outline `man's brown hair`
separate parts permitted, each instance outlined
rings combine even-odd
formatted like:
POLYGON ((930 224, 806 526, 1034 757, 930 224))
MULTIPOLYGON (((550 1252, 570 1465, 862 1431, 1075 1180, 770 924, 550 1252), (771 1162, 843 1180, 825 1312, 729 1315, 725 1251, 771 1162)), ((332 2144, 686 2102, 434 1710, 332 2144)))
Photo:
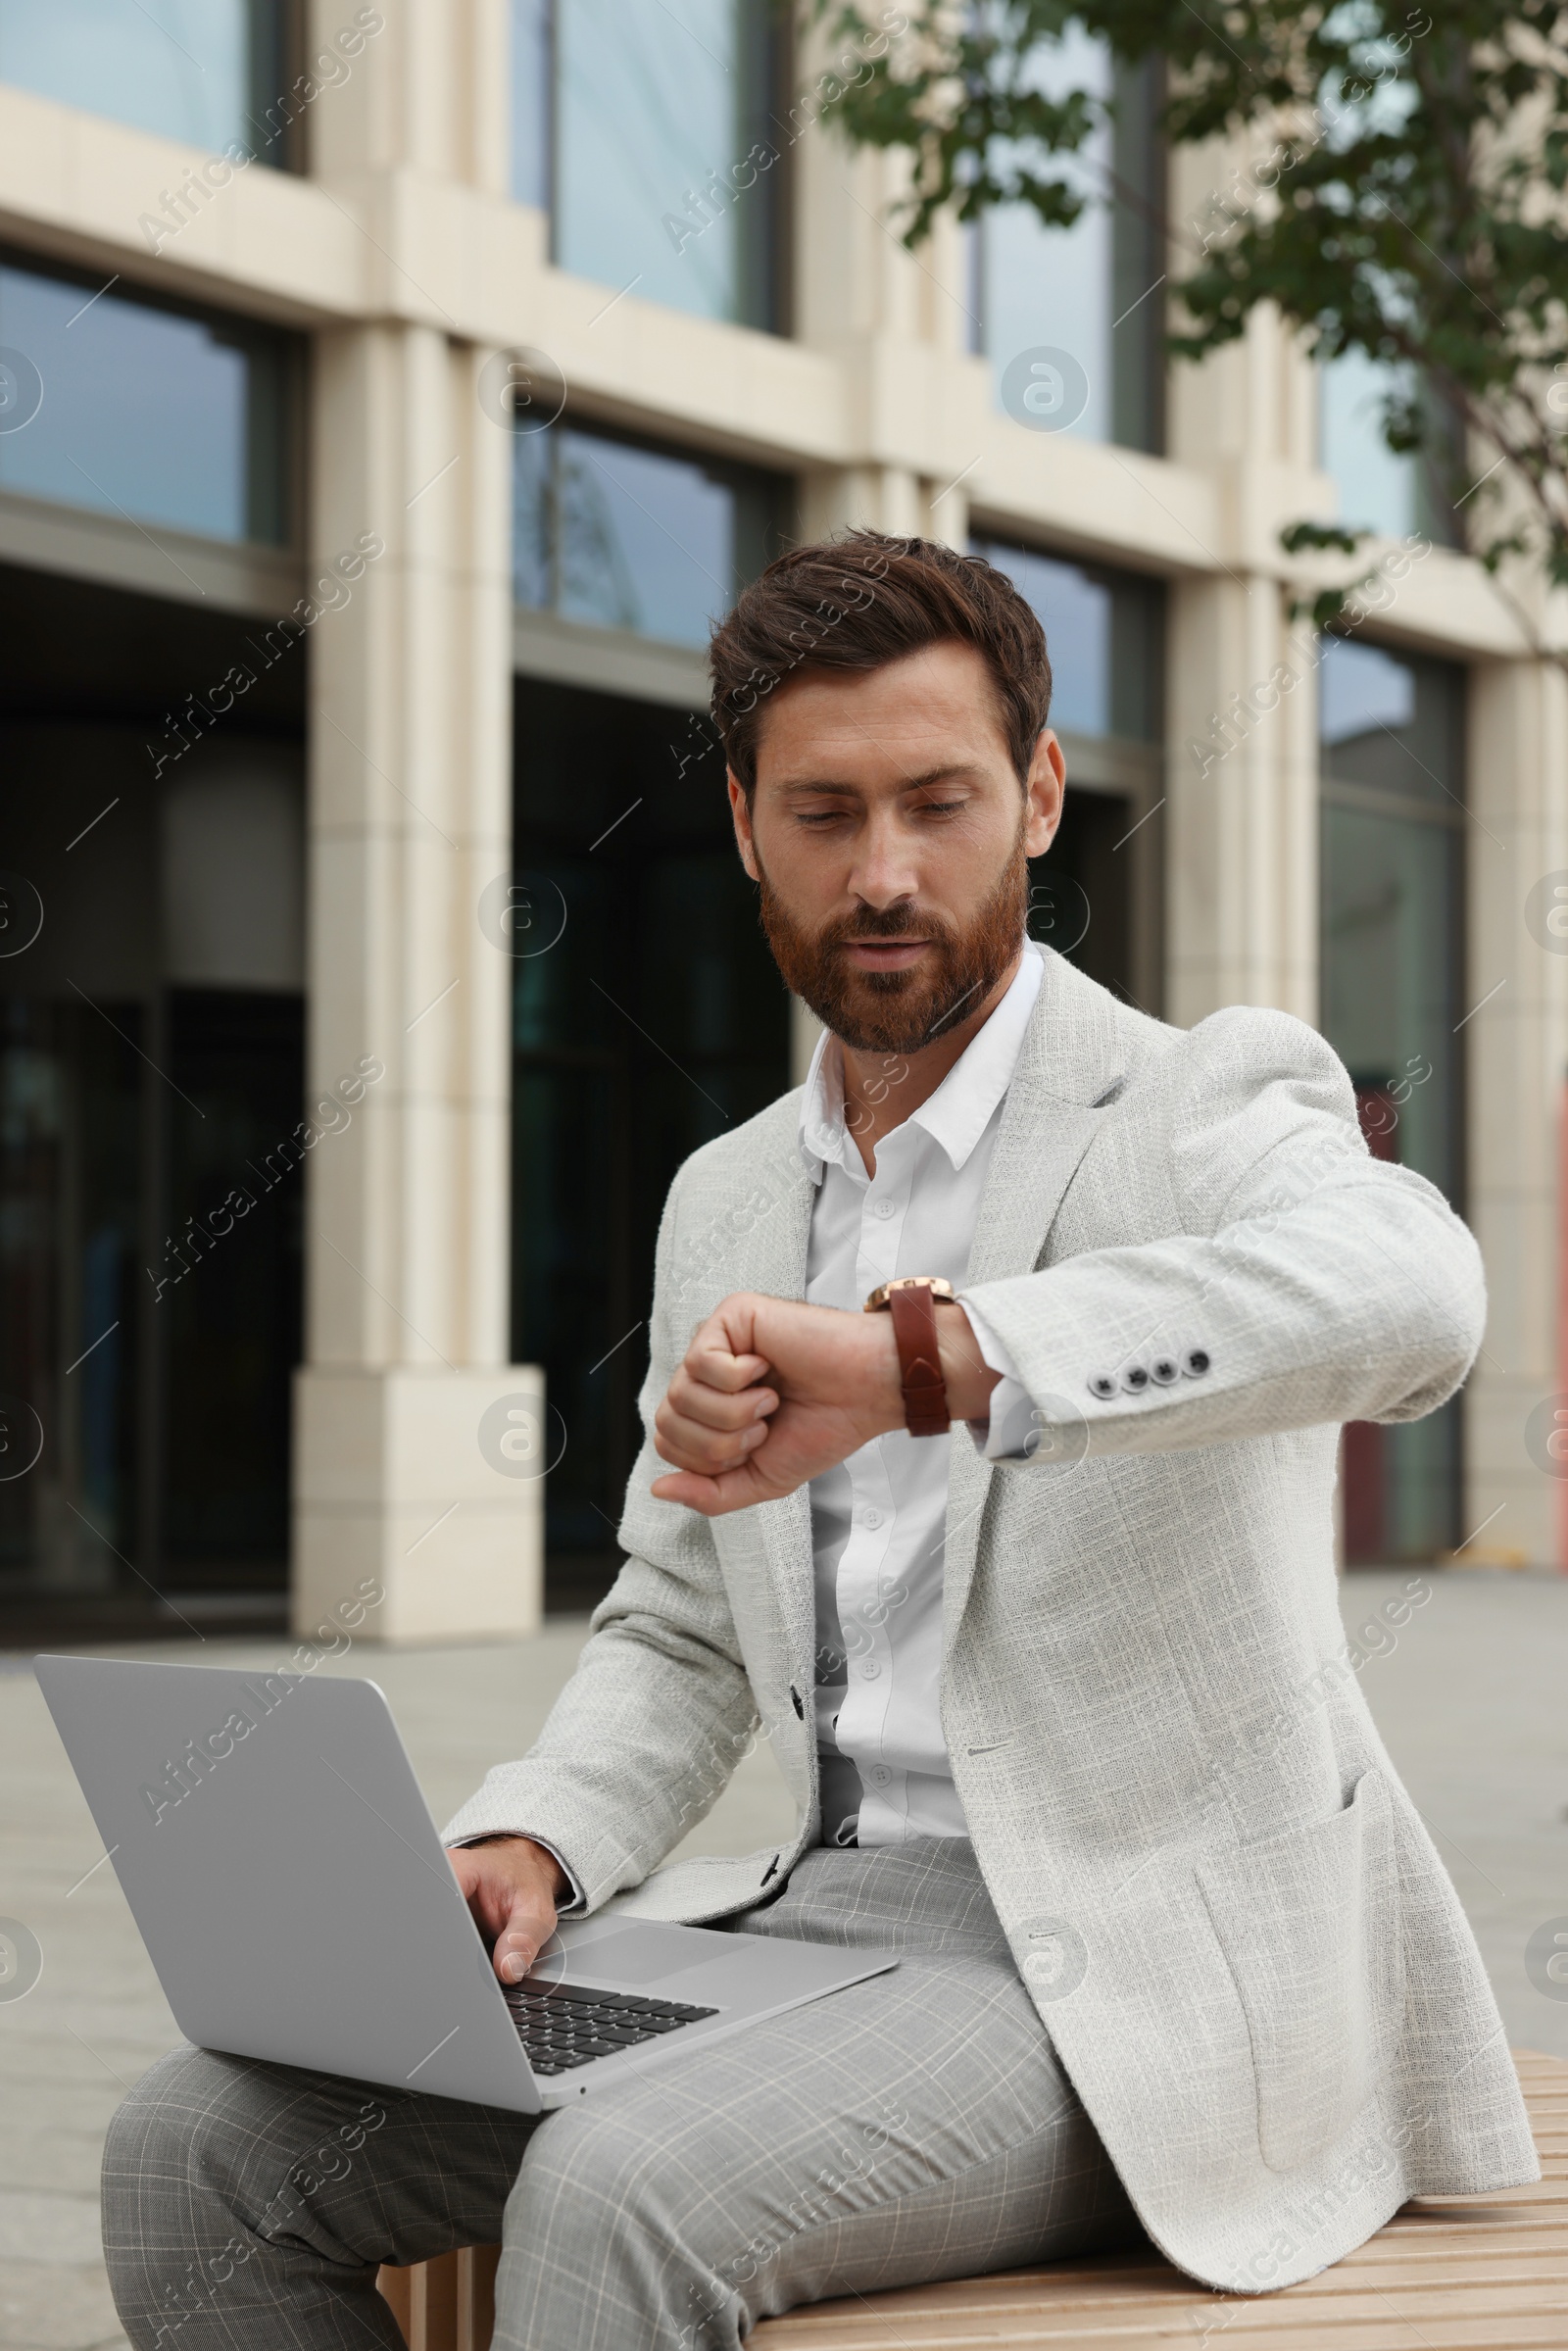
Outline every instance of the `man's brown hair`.
POLYGON ((806 545, 778 558, 746 589, 710 637, 711 712, 731 767, 750 801, 756 787, 758 738, 769 697, 803 668, 868 672, 941 641, 968 644, 982 655, 990 670, 1012 764, 1023 783, 1049 713, 1053 678, 1044 631, 1034 612, 1006 575, 979 557, 962 555, 939 543, 859 529, 839 539, 806 545))

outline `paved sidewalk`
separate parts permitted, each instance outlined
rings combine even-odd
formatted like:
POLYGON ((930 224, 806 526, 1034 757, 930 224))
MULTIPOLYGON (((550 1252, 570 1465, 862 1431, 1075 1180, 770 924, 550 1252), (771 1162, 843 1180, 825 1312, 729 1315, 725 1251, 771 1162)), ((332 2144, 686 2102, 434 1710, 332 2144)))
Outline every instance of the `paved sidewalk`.
MULTIPOLYGON (((124 2351, 99 2260, 96 2180, 103 2131, 125 2087, 178 2036, 110 1868, 93 1869, 102 1851, 24 1658, 0 1656, 0 1783, 8 1794, 0 1827, 0 1913, 24 1920, 44 1948, 44 1975, 24 2000, 0 2003, 0 2071, 6 2122, 0 2136, 0 2343, 10 2351, 124 2351)), ((1419 1602, 1400 1626, 1385 1612, 1412 1578, 1357 1574, 1343 1587, 1348 1628, 1367 1627, 1362 1684, 1395 1757, 1447 1862, 1479 1935, 1513 2042, 1568 2057, 1568 2004, 1536 1991, 1524 1969, 1524 1948, 1536 1928, 1568 1909, 1568 1577, 1436 1573, 1416 1580, 1419 1602)), ((385 1689, 439 1824, 473 1788, 489 1762, 523 1751, 575 1658, 583 1626, 558 1623, 533 1643, 416 1651, 357 1650, 319 1670, 371 1677, 385 1689)), ((768 1751, 760 1747, 682 1851, 744 1851, 783 1833, 793 1817, 768 1751)), ((213 1641, 122 1652, 252 1667, 278 1663, 284 1642, 213 1641)))

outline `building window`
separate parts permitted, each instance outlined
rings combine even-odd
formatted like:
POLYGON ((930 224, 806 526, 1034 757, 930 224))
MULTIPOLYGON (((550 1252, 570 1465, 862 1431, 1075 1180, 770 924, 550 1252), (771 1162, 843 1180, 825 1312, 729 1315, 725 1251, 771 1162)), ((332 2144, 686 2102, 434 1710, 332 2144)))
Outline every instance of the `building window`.
POLYGON ((1141 744, 1158 743, 1162 735, 1160 641, 1163 617, 1163 584, 1145 576, 1083 563, 1018 543, 976 534, 970 549, 1006 572, 1034 610, 1045 628, 1054 673, 1052 723, 1058 733, 1141 744))
POLYGON ((613 1533, 641 1438, 636 1399, 648 1361, 647 1326, 659 1218, 670 1180, 692 1151, 756 1114, 789 1087, 789 1000, 757 921, 757 893, 736 857, 720 749, 688 711, 519 677, 514 708, 514 841, 538 951, 518 954, 514 990, 512 1360, 539 1363, 571 1437, 547 1485, 548 1605, 585 1609, 603 1595, 620 1565, 613 1533))
POLYGON ((283 544, 292 539, 294 424, 302 347, 298 338, 243 320, 137 297, 88 276, 54 274, 10 261, 0 265, 0 340, 33 371, 12 396, 38 401, 28 423, 0 436, 0 489, 223 540, 283 544))
POLYGON ((778 241, 784 163, 769 122, 783 34, 770 0, 513 0, 513 192, 518 201, 547 206, 552 215, 554 259, 563 269, 648 300, 711 318, 767 328, 782 325, 778 241))
POLYGON ((1462 516, 1455 509, 1455 468, 1461 461, 1462 434, 1455 421, 1446 420, 1437 451, 1401 454, 1390 449, 1382 430, 1384 402, 1400 383, 1400 371, 1353 350, 1319 367, 1319 463, 1339 485, 1341 517, 1348 526, 1389 537, 1406 537, 1419 532, 1440 545, 1462 545, 1462 516))
MULTIPOLYGON (((14 1643, 52 1624, 56 1637, 178 1630, 207 1606, 277 1622, 287 1564, 291 1385, 303 1339, 304 835, 303 668, 257 683, 271 732, 248 732, 240 715, 152 778, 147 739, 192 670, 190 608, 27 573, 0 571, 11 661, 0 705, 0 768, 9 782, 8 850, 48 911, 34 947, 0 960, 0 1393, 25 1401, 43 1427, 35 1474, 0 1483, 0 1634, 14 1643), (101 701, 113 695, 126 717, 82 716, 83 644, 101 701)), ((203 615, 207 653, 245 659, 245 616, 203 615)))
POLYGON ((1053 667, 1052 724, 1063 743, 1069 788, 1062 822, 1049 853, 1031 865, 1031 933, 1061 951, 1101 983, 1149 1010, 1157 1007, 1161 980, 1159 808, 1162 802, 1164 594, 1158 580, 1079 563, 998 537, 976 535, 970 549, 1008 574, 1042 620, 1053 667))
POLYGON ((1065 354, 1066 366, 1044 368, 1030 416, 1090 439, 1156 452, 1163 446, 1163 275, 1164 153, 1156 124, 1163 88, 1155 66, 1116 70, 1102 44, 1078 28, 1040 47, 1040 87, 1054 94, 1084 87, 1113 101, 1115 123, 1097 132, 1074 157, 1054 158, 1054 165, 1088 201, 1072 228, 1046 228, 1028 205, 1006 206, 988 215, 972 233, 971 346, 992 360, 999 402, 1008 406, 1004 383, 1010 365, 1031 350, 1065 354))
POLYGON ((515 446, 514 562, 514 597, 521 606, 553 612, 563 618, 698 649, 706 648, 711 621, 728 610, 738 589, 779 550, 782 485, 779 477, 717 461, 659 449, 568 424, 517 435, 515 446))
MULTIPOLYGON (((1462 669, 1359 642, 1329 642, 1320 673, 1321 785, 1322 1028, 1353 1079, 1363 1129, 1374 1155, 1413 1167, 1463 1206, 1463 918, 1464 681, 1462 669)), ((1460 1413, 1456 1401, 1423 1421, 1396 1428, 1353 1423, 1346 1432, 1346 1555, 1354 1564, 1426 1559, 1458 1541, 1460 1413)))
POLYGON ((511 0, 511 193, 515 201, 546 211, 551 209, 553 103, 555 77, 552 0, 511 0))
POLYGON ((289 88, 293 59, 286 0, 94 0, 90 8, 64 0, 0 0, 0 79, 68 105, 214 153, 237 144, 263 163, 293 164, 288 125, 299 108, 289 88))

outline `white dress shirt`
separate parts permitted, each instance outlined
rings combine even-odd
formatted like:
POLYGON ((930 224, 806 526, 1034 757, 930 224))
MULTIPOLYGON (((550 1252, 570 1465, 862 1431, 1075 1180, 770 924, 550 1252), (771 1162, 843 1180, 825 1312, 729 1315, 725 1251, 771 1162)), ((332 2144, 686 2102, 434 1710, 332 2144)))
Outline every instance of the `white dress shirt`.
MULTIPOLYGON (((816 1606, 815 1725, 822 1770, 822 1835, 824 1842, 896 1843, 919 1837, 968 1835, 939 1721, 943 1574, 951 1437, 915 1439, 900 1429, 870 1443, 809 1484, 816 1606)), ((858 1311, 871 1289, 897 1275, 942 1275, 959 1290, 966 1278, 979 1205, 1007 1090, 1040 984, 1042 957, 1031 946, 1004 996, 937 1090, 874 1147, 875 1173, 869 1176, 846 1120, 841 1044, 825 1033, 810 1064, 802 1104, 801 1151, 817 1184, 809 1227, 806 1298, 811 1303, 858 1311)), ((971 1310, 969 1317, 986 1362, 1004 1376, 992 1394, 989 1420, 969 1426, 990 1458, 1024 1451, 1033 1433, 1032 1404, 1000 1342, 971 1310)), ((891 1097, 906 1064, 890 1054, 885 1067, 891 1097)))

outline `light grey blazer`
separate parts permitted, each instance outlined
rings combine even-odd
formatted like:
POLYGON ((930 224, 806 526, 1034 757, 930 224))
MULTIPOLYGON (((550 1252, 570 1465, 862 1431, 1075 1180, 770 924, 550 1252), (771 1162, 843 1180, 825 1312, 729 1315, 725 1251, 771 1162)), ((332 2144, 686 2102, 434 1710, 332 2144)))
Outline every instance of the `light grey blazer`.
MULTIPOLYGON (((1026 1984, 1151 2234, 1171 2259, 1209 2283, 1253 2291, 1308 2277, 1360 2242, 1412 2194, 1494 2191, 1540 2176, 1498 2013, 1451 1883, 1379 1739, 1348 1662, 1336 1604, 1333 1498, 1339 1422, 1412 1420, 1444 1402, 1465 1375, 1484 1327, 1483 1272, 1472 1237, 1432 1185, 1366 1152, 1347 1073, 1319 1035, 1283 1013, 1234 1007, 1179 1033, 1131 1010, 1049 952, 983 1195, 967 1288, 1010 1350, 1042 1417, 1032 1460, 987 1464, 960 1432, 953 1445, 946 1546, 943 1726, 976 1853, 1026 1984)), ((648 1494, 662 1465, 645 1441, 618 1532, 629 1555, 532 1753, 493 1771, 445 1835, 526 1830, 555 1843, 598 1906, 689 1923, 740 1911, 772 1889, 819 1830, 812 1721, 813 1586, 808 1492, 712 1521, 648 1494), (658 1867, 759 1735, 770 1739, 798 1808, 794 1837, 776 1850, 658 1867)), ((797 1150, 797 1092, 691 1156, 673 1183, 660 1232, 645 1429, 697 1322, 733 1291, 802 1297, 812 1186, 797 1150)))

